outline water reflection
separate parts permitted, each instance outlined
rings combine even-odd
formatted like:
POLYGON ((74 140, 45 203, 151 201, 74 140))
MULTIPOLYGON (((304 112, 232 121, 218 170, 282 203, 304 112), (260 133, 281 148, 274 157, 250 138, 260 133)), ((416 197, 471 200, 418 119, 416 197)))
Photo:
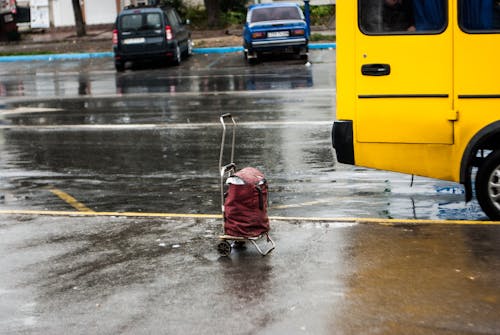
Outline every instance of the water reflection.
POLYGON ((147 77, 142 73, 120 74, 116 76, 114 86, 108 78, 93 78, 86 74, 79 74, 74 76, 74 83, 69 77, 61 78, 54 76, 39 78, 29 78, 12 81, 0 81, 0 96, 7 97, 34 96, 42 97, 53 96, 70 96, 74 95, 87 96, 94 94, 116 93, 121 94, 195 92, 207 92, 230 91, 286 89, 291 89, 313 87, 312 70, 306 69, 293 74, 285 76, 279 75, 274 76, 256 75, 233 75, 214 77, 147 77), (109 91, 115 86, 114 92, 109 91), (98 87, 97 92, 93 87, 98 87))
MULTIPOLYGON (((225 293, 235 306, 240 306, 244 308, 257 308, 267 296, 269 289, 269 284, 273 270, 269 257, 261 257, 252 251, 244 250, 232 251, 231 257, 224 257, 219 259, 222 283, 225 293)), ((253 248, 253 246, 248 246, 248 248, 253 248)))
MULTIPOLYGON (((32 185, 52 185, 73 195, 90 208, 101 211, 133 211, 199 213, 217 213, 220 207, 217 170, 220 129, 216 126, 203 127, 185 128, 153 127, 110 130, 91 129, 74 131, 70 130, 26 131, 19 129, 4 131, 2 174, 8 174, 10 169, 25 171, 18 176, 12 175, 7 179, 19 192, 32 185)), ((443 195, 432 190, 435 181, 417 178, 414 187, 410 189, 408 176, 368 170, 351 170, 347 167, 333 167, 333 157, 328 139, 329 127, 294 126, 278 128, 239 128, 235 161, 240 169, 245 166, 255 166, 265 173, 270 185, 270 215, 297 216, 409 218, 424 219, 480 219, 485 217, 477 205, 464 203, 462 194, 443 195)), ((67 205, 57 199, 42 197, 39 202, 53 209, 64 209, 67 205)))
POLYGON ((245 91, 252 90, 263 90, 286 89, 308 88, 313 86, 313 74, 311 68, 303 66, 292 67, 288 66, 271 72, 260 73, 256 73, 249 71, 243 73, 223 72, 209 75, 187 76, 173 76, 166 73, 162 75, 149 76, 147 72, 133 72, 116 75, 116 94, 145 93, 205 92, 245 91))
POLYGON ((212 92, 287 89, 305 88, 314 86, 314 68, 301 64, 285 63, 278 66, 246 67, 220 68, 215 71, 198 69, 194 71, 184 68, 171 68, 145 69, 120 73, 106 69, 101 71, 104 66, 103 60, 55 62, 48 65, 38 62, 29 65, 16 70, 17 64, 12 64, 13 69, 0 69, 0 97, 40 97, 85 96, 111 94, 173 93, 180 92, 212 92))
POLYGON ((24 81, 14 80, 11 81, 9 80, 6 81, 1 81, 0 84, 0 95, 1 97, 12 96, 23 96, 24 94, 24 81))
MULTIPOLYGON (((221 113, 230 112, 247 125, 238 128, 236 158, 237 167, 254 166, 264 171, 270 183, 271 191, 270 203, 271 215, 340 217, 455 218, 476 219, 482 217, 480 209, 470 204, 463 208, 463 194, 443 194, 450 184, 439 185, 439 190, 435 189, 436 181, 422 179, 411 189, 409 176, 340 165, 335 165, 331 145, 331 122, 335 117, 334 68, 331 63, 314 63, 309 67, 297 64, 264 63, 254 67, 229 65, 215 69, 187 68, 147 69, 123 73, 88 71, 79 63, 68 62, 43 69, 30 64, 19 80, 28 82, 30 86, 20 85, 23 94, 33 94, 30 100, 12 104, 13 106, 47 108, 44 112, 21 112, 1 115, 1 122, 13 128, 1 131, 5 139, 2 172, 12 168, 24 171, 10 180, 20 191, 31 185, 55 185, 76 196, 93 210, 135 210, 209 213, 218 212, 218 176, 217 172, 220 129, 218 118, 221 113), (111 96, 97 98, 88 95, 107 93, 111 96), (32 99, 39 94, 47 94, 48 98, 32 99), (52 99, 53 95, 70 96, 63 99, 52 99), (15 126, 35 126, 23 128, 15 126)), ((56 199, 45 205, 63 208, 67 205, 56 199)), ((17 82, 9 71, 0 82, 17 82)), ((48 200, 40 197, 40 203, 48 200)))
POLYGON ((78 79, 78 95, 91 95, 92 89, 91 91, 91 86, 90 79, 88 75, 89 74, 81 73, 80 72, 78 79))

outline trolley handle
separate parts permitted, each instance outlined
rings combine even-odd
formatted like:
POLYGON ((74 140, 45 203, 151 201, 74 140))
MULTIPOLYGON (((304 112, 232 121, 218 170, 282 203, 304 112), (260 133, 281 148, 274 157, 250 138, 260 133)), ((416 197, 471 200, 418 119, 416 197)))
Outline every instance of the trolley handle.
POLYGON ((224 150, 226 133, 226 126, 225 119, 228 118, 231 120, 233 127, 232 133, 231 154, 230 159, 230 163, 234 163, 234 158, 236 127, 236 123, 231 113, 225 113, 220 116, 220 121, 223 127, 221 143, 219 161, 219 170, 221 170, 224 150))
POLYGON ((236 123, 231 113, 226 113, 221 115, 220 116, 220 121, 224 129, 226 128, 225 118, 229 118, 235 128, 236 124, 236 123))
POLYGON ((232 118, 232 117, 231 113, 224 113, 226 114, 222 114, 220 117, 223 119, 228 117, 232 118))
POLYGON ((233 117, 229 112, 224 114, 220 115, 220 121, 223 127, 221 143, 219 161, 220 182, 221 202, 222 213, 224 213, 224 177, 227 172, 233 172, 236 168, 234 161, 235 139, 236 127, 236 123, 233 117), (223 159, 224 149, 226 134, 226 126, 225 119, 230 119, 233 126, 232 133, 231 153, 230 162, 223 167, 223 159))
POLYGON ((222 167, 221 166, 220 173, 222 179, 227 172, 232 173, 235 171, 236 167, 235 163, 231 163, 222 167))

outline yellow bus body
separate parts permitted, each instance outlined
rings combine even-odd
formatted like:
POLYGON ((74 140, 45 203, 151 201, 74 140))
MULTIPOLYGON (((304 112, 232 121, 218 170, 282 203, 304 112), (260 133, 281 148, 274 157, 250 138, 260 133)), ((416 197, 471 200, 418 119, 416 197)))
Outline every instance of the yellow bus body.
MULTIPOLYGON (((360 1, 337 1, 337 104, 336 119, 332 135, 339 162, 380 169, 458 182, 465 185, 467 201, 472 198, 471 172, 473 167, 480 167, 483 162, 479 154, 500 151, 500 43, 500 31, 467 32, 460 26, 457 0, 446 1, 446 24, 440 32, 397 34, 368 34, 362 31, 358 18, 360 1), (383 71, 382 65, 391 68, 388 75, 367 75, 363 73, 364 66, 375 66, 377 71, 383 71)), ((493 209, 489 217, 497 218, 493 209)))

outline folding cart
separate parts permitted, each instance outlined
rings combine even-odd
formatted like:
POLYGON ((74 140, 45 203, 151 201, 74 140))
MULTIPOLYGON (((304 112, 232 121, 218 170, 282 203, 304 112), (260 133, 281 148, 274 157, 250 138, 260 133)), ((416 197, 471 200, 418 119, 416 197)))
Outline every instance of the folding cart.
POLYGON ((233 248, 241 247, 247 242, 252 243, 261 255, 265 256, 275 248, 275 244, 269 235, 269 220, 267 216, 267 183, 262 172, 255 168, 249 167, 237 171, 234 159, 236 128, 236 123, 232 115, 228 113, 220 116, 220 121, 223 127, 219 161, 221 206, 224 223, 224 235, 219 236, 220 240, 216 248, 222 256, 228 256, 233 248), (226 119, 230 119, 232 126, 232 137, 230 163, 222 165, 226 135, 226 119), (266 237, 265 249, 260 247, 258 241, 266 237))

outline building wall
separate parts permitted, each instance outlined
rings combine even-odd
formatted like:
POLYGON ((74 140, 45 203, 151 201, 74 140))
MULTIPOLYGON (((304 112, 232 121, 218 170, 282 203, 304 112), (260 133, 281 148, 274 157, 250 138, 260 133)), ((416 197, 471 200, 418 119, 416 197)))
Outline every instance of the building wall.
MULTIPOLYGON (((85 21, 87 25, 104 24, 110 24, 114 23, 117 13, 117 5, 115 0, 80 0, 83 6, 82 8, 84 12, 85 21)), ((74 26, 75 22, 73 8, 71 0, 50 0, 50 20, 54 27, 59 27, 74 26)))
POLYGON ((50 16, 50 20, 54 27, 74 26, 75 24, 73 9, 71 0, 50 0, 49 5, 50 16))
MULTIPOLYGON (((148 0, 80 0, 80 2, 83 6, 85 21, 87 25, 106 24, 110 24, 114 23, 118 11, 117 6, 120 7, 132 3, 130 2, 142 1, 146 2, 148 0)), ((50 21, 53 27, 61 27, 74 26, 75 24, 73 9, 71 0, 49 0, 50 21)), ((310 0, 311 5, 335 4, 337 0, 310 0)), ((203 0, 185 0, 193 5, 198 4, 203 7, 203 0)), ((304 1, 300 0, 286 0, 284 1, 296 2, 302 5, 304 1)), ((272 2, 272 0, 255 0, 256 3, 272 2)))
POLYGON ((85 12, 86 24, 90 25, 101 24, 105 24, 114 23, 117 13, 116 4, 115 0, 85 0, 85 12))

